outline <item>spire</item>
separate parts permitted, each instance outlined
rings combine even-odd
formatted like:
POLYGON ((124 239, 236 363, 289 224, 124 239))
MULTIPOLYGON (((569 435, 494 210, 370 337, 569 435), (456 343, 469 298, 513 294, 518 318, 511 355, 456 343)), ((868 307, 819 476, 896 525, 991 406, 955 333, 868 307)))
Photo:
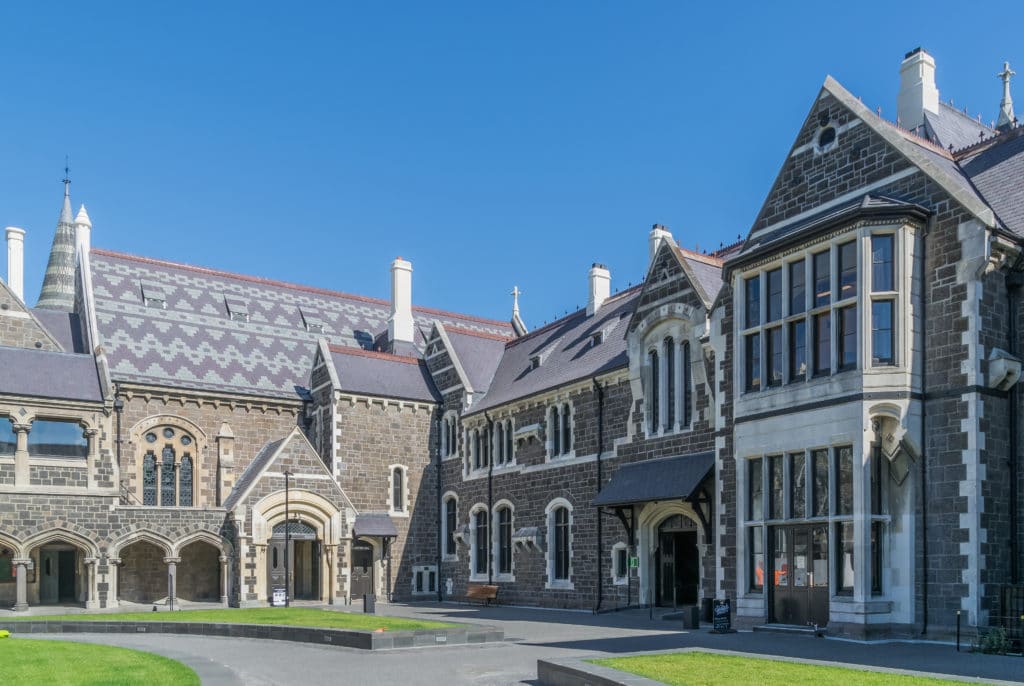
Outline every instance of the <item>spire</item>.
POLYGON ((1012 127, 1016 120, 1014 113, 1012 99, 1010 91, 1010 78, 1016 74, 1010 68, 1008 62, 1004 62, 1003 71, 996 75, 1003 81, 1003 95, 1000 104, 1000 111, 997 123, 997 128, 1001 130, 1012 127))
POLYGON ((513 290, 510 295, 513 295, 513 311, 511 321, 512 327, 517 337, 520 337, 527 334, 528 330, 525 324, 521 319, 520 314, 518 298, 522 293, 518 288, 518 286, 514 286, 513 290))
POLYGON ((74 306, 75 247, 76 243, 74 220, 71 207, 69 187, 70 185, 69 170, 66 165, 65 170, 63 203, 58 221, 40 294, 36 307, 46 309, 65 311, 72 311, 74 306))

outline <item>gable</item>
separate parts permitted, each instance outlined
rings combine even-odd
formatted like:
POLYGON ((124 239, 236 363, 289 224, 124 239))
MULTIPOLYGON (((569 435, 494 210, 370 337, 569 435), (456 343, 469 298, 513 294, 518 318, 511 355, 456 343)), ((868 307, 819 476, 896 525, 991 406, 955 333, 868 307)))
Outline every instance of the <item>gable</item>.
POLYGON ((43 350, 54 352, 59 352, 64 350, 60 344, 16 295, 10 289, 6 283, 0 281, 0 346, 43 350))
POLYGON ((658 307, 668 301, 681 302, 695 309, 702 310, 706 307, 702 297, 695 288, 689 273, 680 257, 675 246, 668 241, 664 241, 659 248, 649 268, 634 310, 629 326, 631 332, 651 309, 658 307))

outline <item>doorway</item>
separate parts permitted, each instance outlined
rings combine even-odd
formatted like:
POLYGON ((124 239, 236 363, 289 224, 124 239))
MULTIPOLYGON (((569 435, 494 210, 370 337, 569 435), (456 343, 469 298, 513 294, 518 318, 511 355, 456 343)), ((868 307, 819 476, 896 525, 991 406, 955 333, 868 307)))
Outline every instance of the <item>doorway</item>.
POLYGON ((273 600, 275 588, 284 590, 290 600, 321 600, 320 586, 321 550, 322 546, 313 527, 303 522, 292 520, 285 529, 285 522, 275 525, 268 547, 267 598, 273 600))
POLYGON ((352 544, 351 567, 351 596, 354 600, 365 595, 374 593, 373 574, 373 547, 369 542, 359 539, 355 539, 352 544))
POLYGON ((55 548, 47 547, 40 550, 40 604, 49 604, 73 603, 77 601, 76 592, 76 579, 77 551, 69 548, 55 548))
POLYGON ((672 607, 697 604, 700 581, 700 570, 696 524, 688 518, 677 514, 667 518, 658 526, 658 546, 655 556, 656 582, 656 601, 658 605, 672 607))
POLYGON ((804 626, 812 624, 822 627, 827 625, 829 614, 828 526, 823 525, 772 527, 769 531, 771 570, 769 577, 771 595, 769 620, 776 623, 804 626))

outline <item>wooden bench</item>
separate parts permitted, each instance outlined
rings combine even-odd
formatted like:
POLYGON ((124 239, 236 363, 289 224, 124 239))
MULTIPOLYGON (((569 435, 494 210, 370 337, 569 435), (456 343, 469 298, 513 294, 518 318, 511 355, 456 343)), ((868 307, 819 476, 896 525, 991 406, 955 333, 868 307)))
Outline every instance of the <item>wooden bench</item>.
POLYGON ((498 585, 479 584, 469 583, 466 596, 466 600, 479 600, 488 605, 492 600, 496 600, 498 589, 498 585))

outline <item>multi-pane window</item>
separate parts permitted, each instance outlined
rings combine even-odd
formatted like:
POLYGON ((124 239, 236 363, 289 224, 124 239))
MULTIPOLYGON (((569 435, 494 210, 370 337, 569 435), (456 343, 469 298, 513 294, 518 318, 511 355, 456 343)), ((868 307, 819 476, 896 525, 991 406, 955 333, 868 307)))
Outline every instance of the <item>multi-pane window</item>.
POLYGON ((486 575, 489 569, 488 522, 488 514, 486 510, 478 510, 474 515, 474 552, 473 569, 475 574, 480 575, 486 575))
POLYGON ((852 448, 848 447, 836 449, 836 515, 853 515, 853 457, 852 448))
POLYGON ((449 457, 456 454, 457 450, 457 421, 455 415, 449 415, 442 418, 441 429, 441 453, 443 457, 449 457))
POLYGON ((749 571, 749 587, 752 592, 761 592, 763 589, 765 572, 764 563, 763 540, 762 535, 763 528, 760 526, 754 526, 748 528, 749 571))
POLYGON ((857 362, 857 306, 849 306, 838 310, 838 370, 855 369, 857 362))
POLYGON ((453 497, 449 497, 445 502, 445 555, 450 556, 455 556, 457 550, 456 546, 455 533, 457 526, 457 499, 453 497))
POLYGON ((803 313, 806 309, 806 282, 805 261, 802 259, 789 264, 789 314, 792 315, 803 313))
POLYGON ((145 454, 143 460, 143 505, 148 506, 157 506, 157 471, 155 454, 151 451, 145 454))
POLYGON ((682 419, 684 426, 690 426, 692 419, 692 377, 690 347, 690 343, 687 341, 682 344, 682 389, 683 415, 682 419))
POLYGON ((665 357, 666 377, 666 404, 665 402, 666 415, 665 430, 671 430, 675 422, 675 392, 676 388, 675 369, 675 346, 673 338, 669 337, 663 341, 663 348, 665 357))
POLYGON ((557 457, 569 454, 572 448, 572 434, 573 426, 570 404, 552 406, 548 412, 548 444, 550 457, 557 457))
POLYGON ((170 446, 165 446, 162 452, 161 459, 160 492, 160 506, 176 506, 175 450, 170 446))
POLYGON ((691 349, 689 341, 678 342, 674 336, 667 336, 647 351, 647 381, 645 392, 646 426, 650 435, 664 434, 691 427, 693 394, 692 386, 691 349))
POLYGON ((782 327, 777 326, 767 330, 765 339, 766 343, 766 378, 768 386, 777 386, 782 384, 783 380, 783 358, 782 327))
POLYGON ((504 420, 496 423, 494 433, 495 439, 494 452, 496 465, 503 465, 511 462, 513 458, 513 430, 511 420, 504 420))
POLYGON ((569 580, 570 554, 570 543, 569 538, 570 520, 568 507, 557 507, 553 512, 553 527, 554 531, 553 552, 554 557, 553 564, 553 580, 569 580))
POLYGON ((805 453, 792 453, 788 456, 789 460, 789 471, 790 477, 789 484, 790 518, 804 518, 806 514, 806 471, 805 466, 806 462, 805 453))
POLYGON ((178 505, 184 507, 189 507, 193 506, 193 462, 191 457, 187 454, 182 457, 179 467, 178 481, 179 485, 178 490, 178 505))
POLYGON ((814 293, 813 304, 815 308, 830 304, 831 300, 831 275, 830 254, 828 250, 813 255, 814 283, 815 289, 814 293))
POLYGON ((650 376, 649 413, 649 433, 657 434, 660 422, 660 398, 661 392, 659 354, 655 349, 648 352, 648 364, 650 376))
POLYGON ((507 506, 500 508, 497 513, 498 541, 498 573, 503 574, 510 574, 512 571, 512 509, 507 506))
POLYGON ((838 300, 844 300, 856 296, 857 290, 857 245, 855 241, 852 241, 839 245, 837 249, 838 255, 839 287, 838 300))
POLYGON ((747 279, 745 285, 745 314, 746 328, 754 327, 760 324, 760 278, 756 276, 747 279))
POLYGON ((767 309, 766 314, 766 322, 770 323, 781 319, 783 313, 782 308, 783 298, 782 269, 775 269, 766 273, 768 297, 766 305, 767 309))
POLYGON ((782 455, 774 455, 767 458, 769 493, 769 519, 783 519, 785 516, 784 505, 784 467, 782 455))
POLYGON ((814 315, 813 320, 814 350, 814 375, 829 374, 831 370, 831 317, 829 312, 814 315))
POLYGON ((760 334, 755 333, 745 336, 745 356, 746 361, 745 370, 745 387, 747 391, 755 391, 760 390, 761 378, 761 357, 760 334))
POLYGON ((894 319, 895 301, 894 237, 890 234, 873 235, 871 239, 872 257, 871 287, 872 337, 872 366, 895 365, 894 319))
POLYGON ((762 458, 756 458, 748 461, 748 466, 749 470, 748 475, 748 519, 755 520, 764 519, 763 485, 762 464, 762 458))
POLYGON ((789 379, 792 381, 804 379, 806 375, 807 363, 806 338, 806 322, 803 318, 789 323, 789 379))

